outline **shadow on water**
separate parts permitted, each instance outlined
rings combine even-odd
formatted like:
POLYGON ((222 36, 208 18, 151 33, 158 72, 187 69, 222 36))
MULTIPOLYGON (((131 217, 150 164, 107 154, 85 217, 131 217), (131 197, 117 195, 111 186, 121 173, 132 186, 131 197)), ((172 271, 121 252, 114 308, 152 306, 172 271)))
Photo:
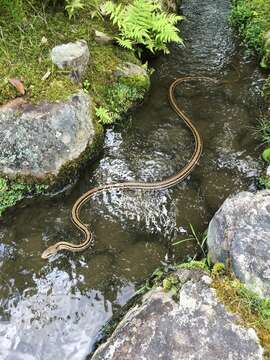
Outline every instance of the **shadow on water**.
POLYGON ((259 153, 258 144, 253 134, 259 112, 258 101, 262 78, 253 62, 245 57, 235 41, 228 23, 229 0, 189 0, 183 2, 182 9, 187 18, 182 27, 182 33, 186 41, 186 47, 172 46, 171 56, 158 58, 152 65, 156 70, 152 78, 152 86, 149 96, 144 105, 133 114, 130 126, 107 130, 103 157, 94 166, 86 169, 84 176, 69 195, 33 203, 26 207, 18 208, 5 217, 0 229, 0 267, 1 271, 0 294, 0 359, 84 359, 97 339, 100 329, 116 309, 125 304, 134 293, 136 285, 163 262, 185 261, 193 253, 193 244, 187 243, 181 247, 172 247, 172 242, 185 235, 190 222, 200 233, 204 230, 211 217, 227 196, 242 189, 255 190, 254 179, 257 174, 259 153), (94 185, 120 180, 135 180, 154 181, 175 173, 188 161, 193 147, 191 136, 168 106, 167 91, 169 84, 176 78, 185 75, 205 75, 228 81, 226 85, 214 85, 205 81, 193 81, 177 89, 177 100, 196 123, 204 139, 204 152, 199 165, 188 179, 172 189, 158 192, 126 191, 111 191, 98 196, 84 207, 81 218, 94 230, 96 242, 94 252, 87 251, 81 254, 60 254, 49 262, 41 261, 40 254, 48 245, 60 240, 80 241, 80 236, 70 223, 70 209, 78 196, 94 185))

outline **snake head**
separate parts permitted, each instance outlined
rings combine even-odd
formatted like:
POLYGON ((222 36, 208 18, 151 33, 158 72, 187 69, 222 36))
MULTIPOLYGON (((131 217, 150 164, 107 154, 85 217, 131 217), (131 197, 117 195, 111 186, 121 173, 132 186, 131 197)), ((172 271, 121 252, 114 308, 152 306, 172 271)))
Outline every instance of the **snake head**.
POLYGON ((43 259, 47 259, 52 256, 55 255, 58 251, 55 245, 53 245, 49 247, 42 253, 41 258, 43 259))

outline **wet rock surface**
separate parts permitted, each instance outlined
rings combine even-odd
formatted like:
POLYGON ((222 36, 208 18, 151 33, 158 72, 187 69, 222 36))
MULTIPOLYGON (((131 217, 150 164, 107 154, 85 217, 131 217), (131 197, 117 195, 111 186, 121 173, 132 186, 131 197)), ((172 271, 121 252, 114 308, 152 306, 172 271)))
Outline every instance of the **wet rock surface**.
POLYGON ((181 270, 177 273, 183 284, 177 301, 173 300, 170 294, 161 289, 155 289, 146 294, 141 304, 130 310, 119 324, 109 340, 98 349, 93 356, 92 360, 125 360, 142 359, 153 360, 160 359, 167 360, 216 359, 241 359, 258 360, 263 358, 263 350, 254 330, 250 328, 244 328, 237 324, 237 317, 227 312, 222 304, 218 302, 214 290, 209 287, 211 280, 207 275, 198 270, 181 270))
POLYGON ((90 55, 87 43, 83 40, 80 40, 73 43, 62 44, 57 46, 53 48, 51 52, 51 56, 52 62, 56 65, 61 69, 66 69, 70 71, 70 77, 75 81, 79 81, 82 77, 86 70, 89 60, 90 55))
POLYGON ((71 97, 67 102, 55 103, 43 103, 38 105, 24 104, 13 107, 6 107, 0 110, 0 174, 15 178, 26 178, 30 180, 47 180, 54 181, 66 167, 73 165, 76 169, 76 162, 93 144, 95 136, 95 131, 91 113, 91 101, 89 97, 82 92, 71 97))
POLYGON ((235 274, 250 290, 255 291, 261 296, 270 296, 270 195, 270 191, 265 190, 256 193, 246 192, 242 192, 232 197, 228 198, 214 216, 209 225, 207 242, 211 259, 215 262, 229 262, 232 269, 235 274))

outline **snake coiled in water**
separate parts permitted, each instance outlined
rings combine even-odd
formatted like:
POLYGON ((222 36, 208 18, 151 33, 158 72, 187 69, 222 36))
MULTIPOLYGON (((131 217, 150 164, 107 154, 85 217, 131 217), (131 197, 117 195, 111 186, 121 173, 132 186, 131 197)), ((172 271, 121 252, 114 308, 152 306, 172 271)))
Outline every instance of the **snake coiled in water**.
POLYGON ((74 204, 72 209, 71 216, 72 221, 75 226, 84 236, 84 241, 79 244, 73 244, 65 241, 61 241, 47 248, 42 254, 42 259, 47 259, 51 256, 62 250, 65 250, 73 252, 80 252, 94 245, 93 236, 92 232, 80 221, 80 210, 83 205, 96 194, 113 189, 140 189, 148 191, 151 190, 161 190, 169 188, 184 180, 192 171, 199 160, 202 152, 203 144, 202 139, 199 132, 188 116, 180 108, 175 99, 175 89, 180 83, 197 80, 205 80, 215 83, 219 82, 214 79, 202 76, 196 77, 184 77, 176 79, 170 86, 168 94, 170 106, 174 111, 184 122, 191 132, 194 138, 194 150, 192 155, 187 164, 177 173, 161 181, 153 182, 127 182, 111 183, 91 189, 78 198, 74 204))

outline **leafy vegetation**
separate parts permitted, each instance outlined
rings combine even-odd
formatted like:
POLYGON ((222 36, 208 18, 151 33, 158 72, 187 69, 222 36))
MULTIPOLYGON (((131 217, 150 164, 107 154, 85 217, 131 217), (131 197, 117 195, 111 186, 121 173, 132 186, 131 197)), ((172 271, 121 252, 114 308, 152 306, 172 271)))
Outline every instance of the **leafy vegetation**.
POLYGON ((150 85, 149 80, 146 76, 135 76, 131 77, 122 77, 114 84, 110 87, 106 89, 104 93, 102 105, 96 108, 96 114, 99 120, 103 124, 110 124, 117 121, 121 118, 122 113, 127 111, 131 106, 133 104, 143 99, 145 91, 147 91, 150 85))
POLYGON ((65 8, 67 11, 70 19, 72 18, 77 11, 83 9, 84 7, 84 5, 82 1, 80 0, 66 0, 66 3, 65 8))
POLYGON ((262 156, 263 160, 268 163, 270 163, 270 148, 267 148, 263 151, 262 156))
POLYGON ((196 260, 195 259, 198 257, 199 253, 204 257, 206 257, 206 251, 205 247, 207 238, 207 235, 205 234, 201 236, 197 234, 196 230, 195 229, 192 224, 189 224, 190 229, 191 231, 191 233, 190 237, 177 241, 174 244, 173 242, 173 246, 182 244, 183 243, 189 241, 193 241, 196 243, 197 247, 197 249, 192 259, 191 258, 191 262, 196 260))
POLYGON ((120 119, 122 113, 126 111, 133 103, 141 100, 145 92, 149 87, 149 79, 145 76, 117 79, 113 75, 115 69, 125 61, 141 64, 136 58, 133 50, 143 46, 153 51, 160 50, 167 52, 167 43, 171 41, 182 42, 177 29, 174 25, 181 17, 164 14, 156 1, 136 0, 132 4, 121 0, 117 5, 110 2, 106 2, 107 9, 110 13, 113 23, 104 20, 101 15, 100 0, 49 0, 42 2, 38 0, 30 0, 26 2, 20 0, 16 0, 12 3, 8 0, 0 0, 0 8, 4 10, 0 15, 0 31, 1 35, 0 56, 0 104, 18 97, 17 89, 10 84, 9 78, 20 79, 26 91, 25 99, 35 103, 45 99, 49 101, 65 100, 79 88, 81 84, 74 84, 69 78, 65 72, 52 65, 50 57, 50 50, 57 44, 76 40, 81 37, 86 40, 90 49, 91 61, 81 85, 85 92, 90 91, 94 98, 96 105, 96 115, 102 124, 110 124, 120 119), (133 44, 125 49, 111 45, 102 46, 93 41, 93 29, 97 29, 123 39, 125 38, 133 44), (116 35, 114 24, 119 26, 120 34, 116 35), (69 17, 65 12, 66 7, 69 17))
MULTIPOLYGON (((270 68, 270 0, 233 0, 233 6, 231 16, 232 24, 237 28, 244 43, 250 49, 254 50, 259 55, 261 68, 268 69, 270 68)), ((267 163, 270 157, 269 153, 270 143, 270 129, 269 110, 268 113, 268 118, 260 122, 259 129, 263 142, 266 146, 266 148, 263 152, 262 156, 267 163)), ((261 176, 257 181, 258 187, 270 189, 270 180, 269 176, 261 176)), ((270 96, 270 77, 268 77, 263 88, 262 94, 267 102, 269 102, 270 96)))
POLYGON ((15 204, 26 196, 30 196, 30 195, 43 193, 48 186, 40 184, 30 185, 23 183, 19 183, 10 181, 4 178, 0 178, 0 217, 8 207, 14 206, 15 204))
MULTIPOLYGON (((19 79, 23 84, 26 91, 25 99, 35 102, 45 99, 50 101, 66 99, 80 86, 71 81, 65 72, 52 65, 50 57, 50 50, 56 45, 82 38, 86 40, 90 49, 91 57, 91 62, 82 82, 89 81, 88 90, 93 93, 98 105, 105 107, 102 97, 106 88, 117 81, 112 75, 115 68, 124 61, 139 63, 130 49, 123 49, 110 45, 103 46, 93 42, 93 32, 94 28, 117 37, 115 26, 110 22, 104 20, 101 15, 100 0, 49 0, 45 1, 35 0, 24 1, 20 0, 0 0, 0 32, 1 36, 0 53, 0 104, 13 99, 18 95, 16 89, 10 84, 9 79, 19 79), (65 7, 70 18, 65 13, 65 7)), ((167 15, 161 11, 159 6, 155 1, 135 0, 134 5, 123 0, 116 5, 121 7, 121 14, 129 13, 131 24, 129 30, 126 28, 127 24, 120 15, 119 26, 123 19, 125 25, 121 25, 123 37, 126 31, 134 32, 135 39, 129 39, 137 50, 137 44, 144 45, 153 50, 166 50, 168 41, 182 41, 177 30, 173 24, 180 19, 174 15, 167 15), (138 9, 144 9, 144 5, 148 11, 141 18, 136 16, 138 9)), ((114 6, 110 1, 107 6, 114 6)))
MULTIPOLYGON (((115 70, 125 62, 141 65, 133 51, 109 44, 105 45, 97 44, 93 38, 93 30, 97 29, 111 35, 116 35, 116 30, 111 22, 102 20, 100 10, 100 0, 82 0, 83 7, 79 6, 79 2, 52 0, 43 1, 37 0, 13 0, 0 0, 0 105, 14 99, 19 95, 15 87, 10 84, 9 79, 17 79, 21 81, 26 91, 24 99, 33 103, 44 100, 51 101, 65 100, 72 94, 81 88, 87 93, 91 92, 101 123, 108 124, 119 119, 121 114, 125 111, 136 101, 140 101, 149 86, 149 76, 124 79, 117 79, 114 75, 115 70), (91 60, 81 84, 76 84, 71 81, 65 72, 52 65, 50 54, 51 49, 58 44, 77 40, 86 39, 91 55, 91 60), (71 12, 68 14, 64 8, 69 5, 66 9, 71 12), (48 72, 49 76, 44 78, 48 72)), ((26 184, 11 182, 1 178, 0 214, 8 207, 13 205, 23 197, 38 192, 38 188, 30 187, 26 184)))
POLYGON ((179 31, 175 26, 177 22, 183 19, 183 17, 172 14, 167 14, 163 12, 159 2, 152 0, 135 0, 132 3, 125 5, 115 3, 111 1, 107 1, 104 7, 107 14, 109 14, 113 24, 118 26, 119 32, 119 36, 116 37, 118 44, 127 49, 135 49, 140 50, 139 46, 143 46, 152 52, 161 51, 168 53, 167 43, 172 42, 183 43, 182 39, 179 35, 179 31))
POLYGON ((258 184, 257 184, 260 189, 262 188, 265 189, 269 189, 270 191, 270 177, 266 175, 264 176, 260 176, 257 180, 258 184))
MULTIPOLYGON (((78 15, 69 20, 64 12, 63 1, 53 1, 41 4, 38 0, 23 2, 19 3, 16 13, 20 13, 20 24, 14 26, 13 15, 14 8, 5 6, 5 16, 0 15, 0 31, 1 35, 0 54, 0 104, 13 99, 18 95, 15 88, 9 82, 9 78, 16 78, 21 80, 26 90, 25 99, 35 103, 44 99, 51 101, 64 100, 80 88, 80 84, 74 84, 64 72, 52 65, 50 58, 50 49, 57 44, 76 40, 81 37, 86 40, 90 49, 91 61, 82 83, 83 90, 86 92, 90 91, 98 108, 97 113, 101 118, 100 122, 107 124, 120 118, 120 110, 125 111, 132 102, 142 99, 144 93, 148 86, 142 86, 142 79, 133 79, 119 82, 113 75, 115 69, 125 61, 140 64, 133 51, 127 50, 111 45, 102 46, 93 41, 93 30, 98 29, 111 35, 114 31, 111 24, 102 20, 99 15, 92 18, 95 11, 99 6, 100 0, 90 0, 86 2, 78 15), (105 111, 112 113, 112 117, 105 119, 105 111), (43 76, 49 71, 50 75, 46 80, 42 80, 43 76), (124 98, 123 89, 127 92, 128 98, 124 98), (107 110, 102 112, 102 107, 107 110)), ((1 9, 4 2, 10 4, 9 0, 0 0, 1 9)), ((144 79, 144 83, 150 80, 144 79)))
POLYGON ((268 59, 268 50, 265 37, 268 30, 270 30, 270 0, 233 0, 233 7, 231 15, 231 19, 232 23, 238 30, 242 38, 244 43, 251 49, 255 50, 262 58, 261 65, 267 68, 267 64, 270 59, 268 59))
MULTIPOLYGON (((259 132, 261 136, 263 142, 266 147, 262 153, 262 156, 263 160, 269 164, 270 160, 270 121, 269 119, 265 119, 261 121, 260 120, 259 128, 259 132)), ((261 175, 257 180, 257 185, 259 189, 270 189, 270 177, 267 175, 261 175)))
POLYGON ((239 320, 241 325, 254 328, 264 347, 265 351, 265 358, 270 357, 270 298, 263 299, 246 288, 241 282, 228 273, 227 275, 214 276, 214 280, 212 286, 216 291, 218 297, 224 304, 227 309, 232 312, 240 315, 239 320))
MULTIPOLYGON (((33 6, 40 6, 45 9, 51 6, 55 7, 60 5, 60 6, 64 4, 66 10, 70 18, 72 18, 78 10, 84 9, 84 1, 80 0, 63 0, 65 1, 57 0, 47 0, 43 1, 39 0, 33 0, 29 3, 33 6)), ((17 23, 20 23, 27 12, 27 5, 25 1, 21 0, 0 0, 0 6, 1 10, 7 14, 12 16, 13 20, 17 23)))
POLYGON ((264 119, 260 121, 259 126, 259 132, 263 141, 264 144, 268 147, 270 147, 270 121, 268 119, 264 119))

